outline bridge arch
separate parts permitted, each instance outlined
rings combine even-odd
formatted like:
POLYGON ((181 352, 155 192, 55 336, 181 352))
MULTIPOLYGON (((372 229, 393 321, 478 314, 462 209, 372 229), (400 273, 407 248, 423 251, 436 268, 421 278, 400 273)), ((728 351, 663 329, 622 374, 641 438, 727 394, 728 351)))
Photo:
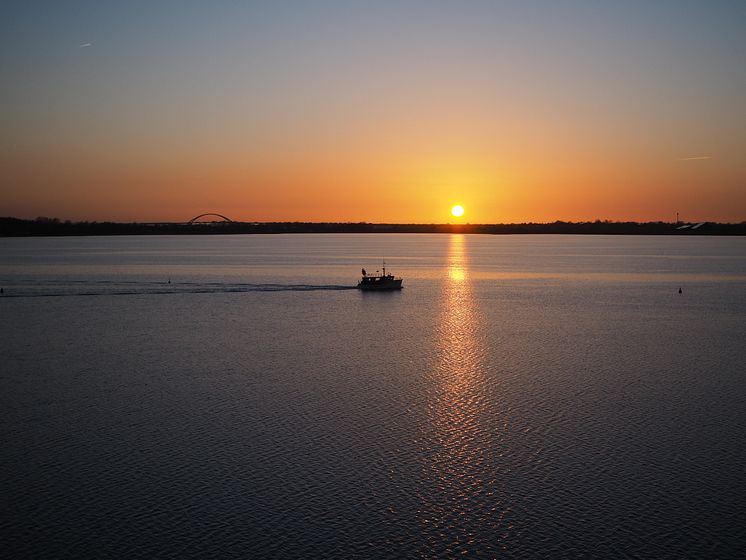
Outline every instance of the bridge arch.
POLYGON ((193 218, 187 222, 187 225, 191 225, 197 220, 204 217, 208 216, 212 216, 220 218, 224 221, 230 223, 234 222, 231 219, 221 214, 215 213, 203 213, 193 218))

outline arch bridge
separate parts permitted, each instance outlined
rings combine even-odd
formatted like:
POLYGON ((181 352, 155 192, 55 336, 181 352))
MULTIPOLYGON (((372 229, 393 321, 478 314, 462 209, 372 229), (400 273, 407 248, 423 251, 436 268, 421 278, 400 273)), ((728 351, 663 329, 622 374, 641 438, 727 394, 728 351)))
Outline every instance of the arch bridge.
POLYGON ((215 213, 203 213, 193 218, 186 223, 188 225, 192 225, 198 220, 205 217, 212 216, 217 218, 221 218, 224 222, 233 223, 234 221, 227 217, 221 214, 215 213))

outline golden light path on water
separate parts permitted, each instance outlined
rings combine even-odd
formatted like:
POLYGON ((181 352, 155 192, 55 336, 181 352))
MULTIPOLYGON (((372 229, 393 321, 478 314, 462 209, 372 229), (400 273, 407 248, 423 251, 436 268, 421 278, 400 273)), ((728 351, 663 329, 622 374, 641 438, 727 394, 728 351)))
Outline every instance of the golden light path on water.
POLYGON ((481 318, 474 296, 470 275, 466 239, 464 235, 452 235, 448 245, 447 272, 442 295, 442 305, 436 330, 436 363, 432 376, 431 398, 428 407, 430 422, 430 447, 425 476, 431 486, 424 496, 420 522, 426 536, 422 552, 422 557, 451 557, 457 555, 487 552, 485 546, 493 551, 505 533, 501 512, 490 504, 490 496, 497 481, 485 478, 489 437, 488 431, 480 422, 486 403, 484 396, 485 378, 485 348, 481 318))

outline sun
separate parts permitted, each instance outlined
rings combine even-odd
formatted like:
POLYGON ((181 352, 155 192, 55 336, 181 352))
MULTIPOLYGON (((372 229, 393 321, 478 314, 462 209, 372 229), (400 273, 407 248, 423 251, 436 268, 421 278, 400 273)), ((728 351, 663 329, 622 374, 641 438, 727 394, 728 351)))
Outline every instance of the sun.
POLYGON ((464 208, 460 205, 456 205, 451 208, 451 214, 455 217, 460 217, 464 215, 464 208))

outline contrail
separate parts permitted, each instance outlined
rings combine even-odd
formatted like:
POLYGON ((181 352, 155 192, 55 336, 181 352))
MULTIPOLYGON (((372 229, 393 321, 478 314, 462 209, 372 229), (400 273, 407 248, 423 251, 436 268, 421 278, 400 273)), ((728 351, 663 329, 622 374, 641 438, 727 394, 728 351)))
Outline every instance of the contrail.
POLYGON ((694 156, 690 157, 678 158, 678 161, 684 161, 701 160, 705 160, 710 159, 713 157, 711 156, 694 156))
POLYGON ((84 43, 79 45, 80 48, 91 47, 92 45, 92 43, 88 42, 89 43, 84 43))

